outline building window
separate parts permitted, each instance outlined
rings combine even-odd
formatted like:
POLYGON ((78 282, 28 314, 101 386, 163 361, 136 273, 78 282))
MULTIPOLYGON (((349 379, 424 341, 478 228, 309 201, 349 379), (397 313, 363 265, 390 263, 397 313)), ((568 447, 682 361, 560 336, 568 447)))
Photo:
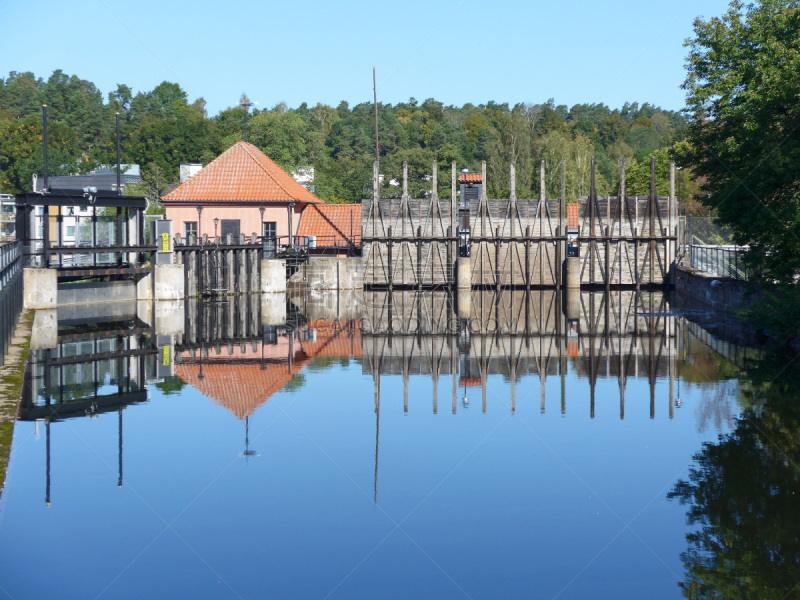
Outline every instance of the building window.
POLYGON ((262 236, 265 238, 275 238, 277 234, 277 222, 263 222, 262 227, 262 236))
POLYGON ((197 222, 193 221, 189 222, 183 222, 184 228, 184 234, 187 239, 192 235, 197 236, 198 231, 197 228, 197 222))
POLYGON ((75 226, 66 226, 66 236, 70 237, 74 237, 75 233, 75 226))

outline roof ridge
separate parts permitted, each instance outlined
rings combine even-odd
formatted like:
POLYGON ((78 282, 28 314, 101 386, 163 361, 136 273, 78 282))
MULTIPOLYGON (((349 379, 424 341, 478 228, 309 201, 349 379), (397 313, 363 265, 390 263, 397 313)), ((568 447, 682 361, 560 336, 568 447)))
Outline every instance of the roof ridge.
POLYGON ((295 202, 303 202, 302 200, 298 200, 295 194, 292 193, 283 185, 278 180, 273 173, 270 173, 261 163, 259 159, 250 152, 247 146, 251 146, 255 148, 266 158, 275 164, 275 163, 255 146, 246 142, 241 141, 240 143, 245 151, 262 170, 265 174, 271 178, 276 184, 279 187, 289 196, 294 199, 295 202))

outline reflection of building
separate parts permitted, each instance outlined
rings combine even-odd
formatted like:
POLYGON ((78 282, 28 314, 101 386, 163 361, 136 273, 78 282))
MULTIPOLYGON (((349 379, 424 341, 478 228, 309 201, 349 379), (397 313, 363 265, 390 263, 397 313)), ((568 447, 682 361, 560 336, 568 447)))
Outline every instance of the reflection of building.
POLYGON ((243 420, 249 417, 273 395, 287 387, 313 360, 361 358, 361 328, 359 322, 312 320, 284 335, 279 335, 275 329, 267 327, 261 341, 230 346, 225 350, 198 344, 191 348, 178 349, 175 372, 177 376, 238 418, 243 420))
POLYGON ((31 352, 25 374, 19 409, 19 420, 34 421, 44 424, 46 440, 46 481, 45 502, 49 507, 51 500, 51 425, 55 422, 78 417, 95 417, 100 414, 117 412, 118 460, 117 486, 123 487, 123 410, 131 405, 148 401, 147 381, 157 369, 155 358, 158 349, 151 344, 150 328, 131 315, 123 320, 105 321, 95 319, 87 324, 83 318, 76 322, 58 322, 62 327, 52 339, 55 347, 31 352))

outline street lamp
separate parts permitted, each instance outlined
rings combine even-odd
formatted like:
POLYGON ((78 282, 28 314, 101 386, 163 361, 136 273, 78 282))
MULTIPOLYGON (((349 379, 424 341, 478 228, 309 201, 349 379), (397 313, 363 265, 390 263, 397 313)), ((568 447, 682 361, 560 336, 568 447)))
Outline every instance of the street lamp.
POLYGON ((262 225, 261 230, 261 235, 263 238, 264 234, 264 218, 265 208, 266 207, 262 206, 259 208, 261 224, 262 225))
POLYGON ((198 215, 198 226, 197 235, 198 241, 200 244, 202 239, 201 234, 201 215, 203 210, 203 206, 199 204, 196 208, 198 215))
POLYGON ((289 241, 289 245, 292 249, 294 246, 292 242, 292 214, 293 208, 296 204, 295 202, 291 202, 287 204, 288 227, 289 241))

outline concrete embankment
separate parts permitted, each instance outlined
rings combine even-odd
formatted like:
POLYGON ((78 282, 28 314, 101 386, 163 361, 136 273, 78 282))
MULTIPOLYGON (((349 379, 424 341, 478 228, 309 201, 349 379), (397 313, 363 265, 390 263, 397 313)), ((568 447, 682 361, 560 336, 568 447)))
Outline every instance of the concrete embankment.
POLYGON ((24 373, 30 348, 30 342, 34 312, 27 310, 22 312, 17 324, 8 352, 5 357, 4 365, 0 369, 0 493, 4 486, 8 462, 12 443, 13 433, 24 377, 24 373))
MULTIPOLYGON (((738 330, 741 336, 750 339, 762 335, 777 342, 778 338, 775 332, 759 331, 738 319, 741 310, 750 306, 762 297, 760 292, 754 289, 745 281, 711 275, 703 271, 680 264, 675 268, 675 306, 680 311, 703 311, 707 314, 701 320, 706 328, 713 331, 715 327, 738 330)), ((800 338, 795 338, 786 344, 795 352, 800 353, 800 338)))

